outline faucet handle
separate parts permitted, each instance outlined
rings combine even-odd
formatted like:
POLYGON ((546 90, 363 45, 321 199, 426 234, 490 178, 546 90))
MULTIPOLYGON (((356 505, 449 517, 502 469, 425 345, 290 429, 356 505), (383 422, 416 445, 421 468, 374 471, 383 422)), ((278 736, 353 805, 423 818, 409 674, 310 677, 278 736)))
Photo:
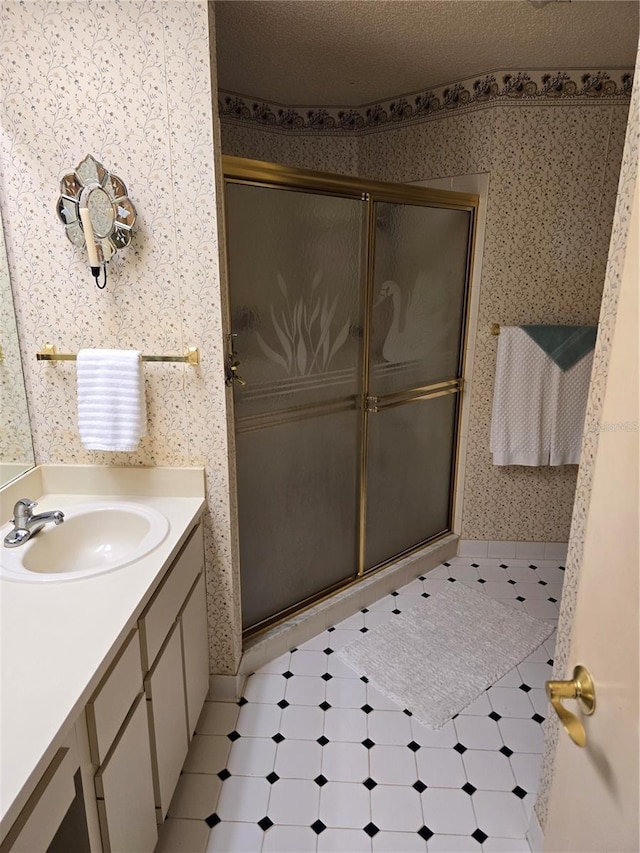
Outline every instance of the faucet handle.
POLYGON ((33 509, 37 506, 37 502, 33 501, 28 498, 21 498, 16 503, 14 507, 14 525, 30 517, 33 509))

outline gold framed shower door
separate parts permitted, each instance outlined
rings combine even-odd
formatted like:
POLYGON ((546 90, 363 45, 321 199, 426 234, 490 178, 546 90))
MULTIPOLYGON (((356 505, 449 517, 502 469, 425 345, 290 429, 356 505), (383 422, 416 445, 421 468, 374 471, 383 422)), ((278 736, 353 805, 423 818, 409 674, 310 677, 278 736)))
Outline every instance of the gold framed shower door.
MULTIPOLYGON (((225 185, 225 206, 228 185, 266 188, 359 200, 366 206, 366 229, 362 249, 362 346, 360 370, 360 393, 349 399, 309 405, 286 407, 272 411, 233 417, 237 435, 257 430, 293 423, 335 412, 356 411, 360 413, 357 512, 357 552, 354 556, 354 575, 317 591, 246 628, 242 636, 248 638, 286 620, 296 613, 356 583, 362 578, 389 566, 448 534, 451 530, 455 507, 460 446, 460 416, 468 333, 468 318, 477 215, 478 197, 474 195, 379 182, 315 172, 225 155, 222 159, 225 185), (464 286, 459 353, 455 377, 376 394, 371 393, 372 370, 372 337, 376 244, 376 212, 381 204, 439 208, 469 212, 469 224, 464 265, 464 286), (446 524, 443 529, 370 566, 366 564, 367 493, 370 472, 368 455, 370 419, 380 413, 455 394, 450 481, 446 524)), ((227 241, 227 305, 231 305, 232 274, 227 241)))

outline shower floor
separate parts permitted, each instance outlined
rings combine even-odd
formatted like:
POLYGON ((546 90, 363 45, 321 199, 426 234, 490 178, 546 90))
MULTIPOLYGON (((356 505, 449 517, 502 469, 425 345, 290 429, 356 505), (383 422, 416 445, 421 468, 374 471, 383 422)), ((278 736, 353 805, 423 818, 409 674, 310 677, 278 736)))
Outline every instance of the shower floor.
POLYGON ((549 710, 543 684, 551 675, 556 634, 441 729, 432 732, 364 681, 332 653, 365 632, 424 600, 421 593, 435 593, 454 579, 544 620, 557 623, 564 570, 556 561, 454 557, 429 573, 258 669, 247 681, 239 704, 206 702, 156 850, 165 853, 281 853, 387 851, 529 853, 525 836, 536 795, 543 743, 542 724, 549 710))

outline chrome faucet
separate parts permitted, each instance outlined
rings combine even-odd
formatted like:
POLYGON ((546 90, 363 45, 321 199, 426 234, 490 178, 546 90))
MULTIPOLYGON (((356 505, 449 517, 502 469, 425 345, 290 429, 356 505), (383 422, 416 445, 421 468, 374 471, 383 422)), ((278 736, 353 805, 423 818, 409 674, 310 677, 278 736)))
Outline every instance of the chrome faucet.
POLYGON ((17 547, 25 543, 48 523, 53 522, 56 526, 64 521, 64 513, 58 510, 46 512, 34 515, 33 510, 38 504, 26 497, 17 501, 14 507, 13 530, 4 537, 4 547, 17 547))

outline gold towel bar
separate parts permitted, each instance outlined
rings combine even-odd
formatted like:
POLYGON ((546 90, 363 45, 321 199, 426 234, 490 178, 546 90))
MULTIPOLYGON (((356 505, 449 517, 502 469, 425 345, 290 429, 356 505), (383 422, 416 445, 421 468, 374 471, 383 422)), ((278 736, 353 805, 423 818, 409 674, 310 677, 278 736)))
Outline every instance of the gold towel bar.
MULTIPOLYGON (((164 362, 183 363, 195 366, 199 365, 199 349, 196 347, 189 347, 185 355, 168 356, 142 355, 141 360, 147 362, 164 362)), ((40 352, 35 353, 38 361, 76 361, 77 354, 71 354, 57 353, 56 348, 53 344, 46 343, 40 352)))

